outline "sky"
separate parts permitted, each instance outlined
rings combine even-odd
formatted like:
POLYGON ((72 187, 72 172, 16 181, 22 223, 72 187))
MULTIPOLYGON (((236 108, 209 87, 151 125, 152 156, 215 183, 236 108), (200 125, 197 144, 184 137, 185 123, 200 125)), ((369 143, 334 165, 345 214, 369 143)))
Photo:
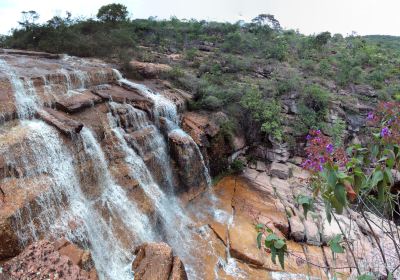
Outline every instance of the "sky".
MULTIPOLYGON (((333 33, 350 34, 354 31, 361 35, 377 34, 394 35, 400 35, 400 0, 115 0, 116 3, 120 3, 127 6, 132 18, 147 18, 154 15, 160 19, 167 19, 173 16, 183 19, 200 19, 235 22, 239 20, 249 21, 261 13, 274 14, 284 28, 297 30, 305 34, 315 34, 325 31, 333 33)), ((0 34, 7 34, 11 28, 17 27, 17 22, 21 17, 21 11, 36 10, 40 16, 39 22, 47 21, 55 15, 60 15, 64 16, 66 11, 70 11, 74 17, 79 16, 89 17, 95 16, 100 6, 115 2, 112 0, 0 0, 0 34)))

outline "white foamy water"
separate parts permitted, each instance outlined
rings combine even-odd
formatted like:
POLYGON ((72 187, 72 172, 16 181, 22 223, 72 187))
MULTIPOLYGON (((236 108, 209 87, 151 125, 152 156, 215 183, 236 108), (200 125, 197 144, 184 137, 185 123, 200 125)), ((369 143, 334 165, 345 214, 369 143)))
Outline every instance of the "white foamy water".
POLYGON ((154 92, 150 89, 144 85, 133 82, 123 78, 122 74, 117 70, 113 69, 114 76, 115 76, 120 84, 130 88, 138 90, 142 95, 149 98, 154 102, 153 113, 155 120, 157 126, 160 127, 160 118, 163 117, 167 123, 165 125, 169 133, 177 134, 180 137, 187 139, 190 143, 190 145, 193 149, 193 153, 195 153, 195 157, 199 158, 203 167, 203 176, 206 181, 208 186, 211 186, 212 182, 203 156, 199 148, 192 138, 184 131, 179 127, 179 118, 177 112, 176 105, 171 101, 162 95, 154 92))
POLYGON ((155 240, 148 220, 128 198, 122 188, 115 184, 108 170, 106 161, 99 145, 90 130, 86 129, 82 130, 82 141, 86 156, 96 162, 97 166, 96 175, 101 177, 101 196, 98 200, 89 200, 82 191, 74 165, 74 158, 62 143, 58 136, 58 132, 46 124, 40 121, 23 121, 21 125, 28 130, 29 139, 23 148, 24 157, 16 159, 11 156, 7 159, 9 164, 19 166, 24 170, 26 176, 34 179, 31 185, 20 184, 19 188, 38 187, 45 183, 50 189, 42 193, 36 200, 39 206, 40 214, 33 216, 29 206, 22 208, 16 222, 15 227, 21 243, 26 245, 29 241, 38 239, 41 234, 50 237, 60 237, 64 235, 71 240, 88 247, 91 251, 100 279, 113 279, 118 280, 133 279, 129 267, 133 257, 133 246, 141 242, 155 240), (105 220, 97 206, 99 204, 109 210, 111 219, 118 218, 124 224, 124 228, 137 243, 133 244, 128 248, 122 245, 118 239, 110 220, 105 220), (39 179, 45 174, 45 179, 39 179), (76 225, 71 227, 71 223, 76 225), (24 215, 20 214, 24 211, 24 215))
POLYGON ((193 233, 190 228, 192 221, 185 214, 185 212, 176 198, 168 195, 163 192, 154 180, 150 171, 147 167, 142 158, 129 146, 124 137, 124 131, 119 127, 114 127, 113 131, 119 142, 119 148, 124 152, 125 158, 125 162, 130 166, 131 176, 137 180, 148 198, 150 198, 157 212, 157 216, 160 221, 160 227, 158 229, 163 239, 173 248, 175 253, 185 262, 186 269, 191 278, 189 279, 197 279, 197 273, 193 268, 196 264, 196 260, 193 253, 193 233))
POLYGON ((121 125, 120 117, 118 114, 118 109, 126 111, 124 115, 126 129, 138 131, 145 129, 147 130, 146 137, 141 137, 141 141, 137 141, 135 137, 130 137, 130 142, 142 158, 146 157, 150 154, 154 159, 154 163, 151 169, 154 170, 164 170, 163 174, 163 178, 167 185, 168 190, 172 193, 173 191, 173 177, 169 153, 166 141, 158 128, 149 121, 145 112, 134 107, 128 104, 121 104, 110 102, 110 106, 114 117, 120 127, 121 125))
POLYGON ((35 90, 33 86, 33 83, 29 80, 25 83, 19 76, 8 64, 5 60, 0 59, 0 70, 6 74, 12 86, 14 92, 15 100, 16 107, 18 116, 20 119, 24 119, 31 118, 35 113, 37 109, 38 103, 35 90))

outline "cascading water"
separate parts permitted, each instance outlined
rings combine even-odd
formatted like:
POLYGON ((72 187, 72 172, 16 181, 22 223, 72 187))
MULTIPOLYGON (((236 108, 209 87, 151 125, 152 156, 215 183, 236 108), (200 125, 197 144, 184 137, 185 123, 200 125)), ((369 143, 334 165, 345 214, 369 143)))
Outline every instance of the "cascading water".
MULTIPOLYGON (((135 236, 139 242, 154 240, 156 238, 153 232, 147 217, 143 215, 133 202, 129 200, 123 189, 112 180, 112 177, 108 170, 108 166, 100 146, 89 129, 85 128, 80 132, 85 152, 89 157, 97 163, 96 172, 100 179, 102 191, 101 201, 102 206, 107 208, 113 216, 121 219, 127 230, 131 232, 131 236, 135 236)), ((132 258, 133 247, 130 248, 120 249, 115 252, 107 250, 110 248, 98 248, 101 250, 92 249, 98 253, 97 259, 104 271, 109 271, 110 261, 114 267, 111 271, 110 279, 126 279, 120 274, 125 272, 125 276, 129 278, 129 274, 126 272, 132 258), (115 258, 121 258, 121 256, 125 257, 119 262, 113 263, 115 258), (107 252, 107 258, 103 252, 107 252), (118 255, 122 252, 124 254, 118 255)), ((108 240, 113 241, 115 235, 111 232, 108 240)), ((91 242, 101 243, 105 241, 97 240, 95 241, 91 240, 91 242)), ((113 246, 111 241, 108 245, 113 246)))
POLYGON ((24 83, 19 77, 15 71, 11 68, 5 60, 0 59, 0 70, 6 74, 12 86, 15 96, 15 102, 17 110, 18 117, 21 119, 26 119, 32 117, 35 113, 37 109, 38 102, 33 84, 29 79, 25 86, 24 83))
POLYGON ((129 88, 136 89, 146 97, 150 98, 154 104, 153 113, 157 126, 160 126, 160 118, 163 117, 166 123, 165 125, 167 129, 167 134, 176 134, 183 138, 187 139, 191 144, 192 147, 194 147, 194 151, 200 160, 203 167, 203 175, 208 185, 211 186, 211 179, 202 154, 196 143, 194 141, 188 134, 179 127, 179 120, 176 107, 174 103, 160 94, 155 93, 144 85, 135 83, 123 78, 122 74, 118 70, 114 69, 113 70, 114 75, 120 84, 125 86, 129 88))
POLYGON ((154 165, 152 169, 164 170, 163 174, 163 178, 167 185, 168 192, 173 192, 173 176, 170 164, 170 158, 168 152, 167 145, 164 138, 157 127, 151 124, 147 117, 146 113, 143 111, 135 108, 128 104, 121 104, 110 102, 110 107, 114 117, 121 126, 121 121, 117 112, 119 107, 126 110, 124 116, 126 129, 130 130, 139 131, 145 130, 149 131, 144 139, 141 139, 140 143, 133 137, 129 137, 131 143, 142 158, 147 157, 150 153, 154 158, 154 165))
MULTIPOLYGON (((163 238, 173 247, 175 251, 185 262, 187 271, 193 279, 197 276, 192 267, 195 262, 195 260, 191 251, 193 247, 192 246, 193 238, 189 228, 192 223, 189 217, 184 214, 184 211, 175 197, 166 195, 155 182, 150 171, 149 170, 141 157, 129 146, 124 137, 124 132, 121 128, 114 125, 118 122, 109 114, 110 123, 113 127, 113 131, 119 142, 119 146, 125 155, 125 161, 130 167, 131 175, 139 182, 147 196, 150 198, 156 209, 159 220, 160 219, 161 225, 160 232, 163 238)), ((166 170, 169 167, 165 166, 166 170)))
MULTIPOLYGON (((80 134, 86 157, 97 162, 97 175, 101 177, 101 196, 97 200, 89 200, 82 191, 74 166, 73 157, 58 137, 57 131, 40 121, 24 121, 21 125, 28 130, 29 140, 23 148, 24 156, 18 159, 10 157, 7 159, 9 164, 21 166, 28 177, 36 179, 29 185, 25 185, 23 181, 19 187, 23 188, 40 186, 45 182, 52 190, 44 192, 36 200, 40 207, 41 213, 33 218, 30 214, 23 219, 21 215, 17 216, 15 227, 21 242, 25 244, 32 240, 36 240, 43 234, 49 237, 58 237, 65 235, 70 240, 86 246, 90 249, 101 279, 132 279, 129 265, 133 258, 133 247, 141 242, 155 240, 149 221, 127 197, 123 189, 114 182, 108 170, 106 161, 99 145, 90 130, 84 129, 80 134), (124 227, 137 242, 129 248, 124 247, 117 238, 111 222, 104 219, 97 204, 109 210, 111 217, 121 219, 124 227), (70 224, 71 220, 78 224, 77 228, 71 229, 70 224), (42 180, 41 174, 46 174, 46 180, 42 180)), ((21 210, 30 212, 29 205, 21 210)))
MULTIPOLYGON (((126 104, 108 103, 111 111, 108 115, 112 131, 118 142, 116 146, 123 152, 125 162, 129 167, 130 176, 136 180, 154 207, 157 223, 151 224, 149 218, 141 212, 135 203, 128 195, 125 189, 116 183, 111 174, 109 166, 101 147, 91 130, 85 127, 81 130, 80 135, 73 135, 71 149, 66 145, 55 129, 39 120, 25 120, 34 117, 36 111, 43 105, 37 96, 31 79, 21 78, 4 60, 0 60, 0 69, 8 76, 14 92, 18 116, 21 120, 17 128, 26 131, 27 135, 21 147, 22 155, 8 152, 7 163, 23 171, 17 181, 19 188, 27 188, 42 187, 35 199, 38 209, 32 209, 29 204, 17 211, 15 218, 15 228, 22 246, 41 238, 58 238, 64 236, 71 241, 90 250, 98 272, 101 279, 121 280, 132 279, 130 265, 133 258, 133 248, 142 242, 164 240, 173 247, 175 252, 184 262, 190 279, 201 279, 201 269, 196 258, 194 242, 199 234, 194 228, 192 220, 187 216, 179 201, 170 190, 174 188, 175 181, 166 140, 168 134, 177 133, 189 141, 193 147, 192 153, 201 159, 204 169, 204 178, 210 179, 200 151, 194 141, 178 127, 179 120, 176 105, 163 96, 153 92, 146 87, 123 79, 118 72, 114 73, 120 81, 138 90, 144 96, 151 99, 154 105, 152 116, 156 125, 151 123, 145 112, 126 104), (147 128, 152 132, 141 142, 134 140, 128 142, 130 134, 147 128), (85 185, 84 164, 89 164, 95 180, 85 185), (153 155, 156 168, 150 168, 145 164, 145 159, 149 152, 153 155), (159 170, 165 178, 161 186, 155 181, 155 169, 159 170), (123 121, 116 112, 121 105, 127 111, 123 121), (167 132, 161 133, 161 119, 166 126, 167 132)), ((69 71, 63 69, 59 70, 65 77, 65 86, 69 95, 79 94, 72 91, 74 87, 82 88, 87 87, 90 79, 85 72, 79 70, 69 71)), ((53 87, 47 79, 46 74, 42 74, 44 96, 53 97, 53 87)), ((56 80, 54 87, 59 87, 56 80)))

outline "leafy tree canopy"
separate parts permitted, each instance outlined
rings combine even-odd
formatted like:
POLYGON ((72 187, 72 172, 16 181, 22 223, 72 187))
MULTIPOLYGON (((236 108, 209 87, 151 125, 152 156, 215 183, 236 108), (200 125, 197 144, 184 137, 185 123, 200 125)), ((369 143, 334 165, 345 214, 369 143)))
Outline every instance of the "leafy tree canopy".
POLYGON ((127 7, 121 4, 113 3, 114 4, 110 4, 102 6, 98 11, 97 16, 98 19, 105 22, 114 22, 123 21, 127 20, 128 14, 127 7))

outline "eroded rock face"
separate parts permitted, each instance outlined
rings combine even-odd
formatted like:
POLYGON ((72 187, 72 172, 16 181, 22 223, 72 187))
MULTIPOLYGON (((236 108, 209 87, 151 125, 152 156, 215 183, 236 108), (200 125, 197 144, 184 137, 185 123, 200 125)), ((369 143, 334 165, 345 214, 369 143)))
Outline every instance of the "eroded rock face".
POLYGON ((243 137, 238 136, 234 136, 232 140, 221 133, 221 124, 227 121, 227 117, 223 112, 218 112, 211 115, 203 112, 184 112, 182 119, 182 127, 194 140, 201 150, 207 162, 208 162, 211 175, 215 176, 226 170, 229 166, 231 154, 245 147, 246 143, 243 137))
POLYGON ((181 187, 176 191, 181 194, 184 194, 185 200, 190 200, 202 193, 208 186, 204 161, 200 152, 194 141, 189 136, 178 131, 173 131, 168 134, 168 140, 171 156, 176 164, 176 171, 179 175, 181 187))
POLYGON ((136 257, 132 265, 132 270, 135 276, 135 279, 142 280, 151 280, 155 279, 164 280, 188 280, 184 266, 179 257, 173 256, 172 248, 164 243, 146 243, 136 248, 135 253, 136 257))
POLYGON ((57 279, 84 280, 97 280, 97 273, 93 266, 93 261, 91 260, 90 253, 79 248, 65 240, 61 240, 56 242, 51 242, 43 240, 34 243, 26 248, 20 255, 8 261, 2 265, 2 273, 0 273, 0 279, 19 280, 34 280, 57 279))
POLYGON ((130 67, 134 70, 141 74, 144 78, 154 78, 158 77, 162 74, 164 74, 172 70, 172 67, 168 65, 165 64, 147 63, 133 60, 129 62, 130 67))

